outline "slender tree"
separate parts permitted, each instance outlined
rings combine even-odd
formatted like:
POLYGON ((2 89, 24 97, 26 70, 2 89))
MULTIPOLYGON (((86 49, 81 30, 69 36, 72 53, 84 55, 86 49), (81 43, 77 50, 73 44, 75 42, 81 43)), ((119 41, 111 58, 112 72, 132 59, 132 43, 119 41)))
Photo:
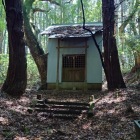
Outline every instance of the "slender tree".
POLYGON ((33 27, 30 22, 30 19, 29 18, 31 13, 32 7, 32 5, 35 0, 25 0, 24 2, 23 9, 24 25, 24 29, 25 37, 27 45, 29 48, 32 56, 37 66, 39 73, 41 81, 41 84, 40 89, 47 89, 46 78, 47 80, 47 58, 37 39, 36 35, 33 32, 33 27))
POLYGON ((7 28, 8 32, 9 58, 9 63, 7 75, 6 79, 3 85, 1 90, 6 93, 10 94, 12 96, 18 96, 22 95, 25 91, 26 86, 27 82, 27 75, 26 68, 27 66, 25 54, 25 46, 23 38, 24 37, 23 28, 23 24, 22 5, 22 0, 4 0, 3 2, 6 13, 7 28))

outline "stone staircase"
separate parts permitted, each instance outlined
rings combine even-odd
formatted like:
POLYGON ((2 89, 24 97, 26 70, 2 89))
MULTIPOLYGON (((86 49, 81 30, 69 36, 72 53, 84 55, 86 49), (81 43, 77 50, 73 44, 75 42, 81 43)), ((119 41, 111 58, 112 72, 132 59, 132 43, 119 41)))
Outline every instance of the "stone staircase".
POLYGON ((36 111, 42 115, 44 117, 52 118, 69 119, 75 119, 84 114, 85 115, 89 115, 89 110, 90 106, 89 103, 72 102, 66 102, 62 101, 64 102, 58 101, 52 101, 45 99, 41 100, 43 99, 37 99, 37 101, 35 105, 34 106, 30 106, 35 110, 33 111, 36 111))

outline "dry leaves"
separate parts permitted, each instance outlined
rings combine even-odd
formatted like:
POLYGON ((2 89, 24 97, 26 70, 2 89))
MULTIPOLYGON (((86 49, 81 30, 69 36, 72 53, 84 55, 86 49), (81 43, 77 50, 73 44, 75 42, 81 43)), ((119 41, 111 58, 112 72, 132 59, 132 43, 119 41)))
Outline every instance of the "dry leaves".
POLYGON ((0 94, 0 139, 3 140, 130 140, 135 139, 135 131, 134 124, 133 120, 140 119, 140 92, 136 89, 129 89, 123 90, 119 90, 112 92, 108 92, 106 91, 102 92, 88 91, 90 92, 76 91, 32 91, 28 90, 20 99, 13 99, 3 94, 0 94), (93 117, 88 119, 86 115, 80 116, 74 120, 65 120, 54 118, 49 118, 45 117, 43 118, 39 117, 39 113, 34 111, 31 115, 27 110, 31 107, 29 106, 36 103, 36 94, 42 94, 43 98, 48 99, 54 101, 66 101, 89 102, 90 95, 94 95, 96 100, 95 106, 93 110, 93 117), (134 112, 129 111, 129 106, 134 112))

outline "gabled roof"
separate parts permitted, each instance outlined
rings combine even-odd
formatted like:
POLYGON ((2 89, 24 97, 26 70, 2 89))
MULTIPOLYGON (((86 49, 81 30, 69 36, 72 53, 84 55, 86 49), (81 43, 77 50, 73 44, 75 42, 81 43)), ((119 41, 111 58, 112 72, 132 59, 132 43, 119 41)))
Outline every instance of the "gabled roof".
MULTIPOLYGON (((57 25, 49 26, 46 30, 41 33, 41 35, 48 35, 48 38, 63 38, 78 37, 90 37, 91 35, 91 33, 86 30, 83 29, 83 25, 81 24, 73 24, 71 25, 57 25)), ((95 23, 91 24, 85 24, 85 27, 91 30, 94 35, 97 31, 101 31, 102 29, 102 23, 95 23)))

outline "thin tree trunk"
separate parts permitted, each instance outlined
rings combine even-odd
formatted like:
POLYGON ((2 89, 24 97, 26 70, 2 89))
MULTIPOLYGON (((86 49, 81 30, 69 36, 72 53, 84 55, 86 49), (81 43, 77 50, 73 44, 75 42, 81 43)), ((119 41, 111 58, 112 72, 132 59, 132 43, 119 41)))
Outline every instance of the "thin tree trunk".
MULTIPOLYGON (((138 34, 140 37, 140 10, 139 8, 138 15, 138 20, 137 18, 138 26, 138 34)), ((138 51, 137 58, 137 64, 140 70, 140 51, 138 51)))
POLYGON ((27 46, 29 47, 30 51, 31 54, 37 66, 40 76, 41 81, 41 85, 40 89, 46 89, 47 87, 47 83, 46 85, 47 79, 47 57, 44 53, 43 49, 40 46, 35 35, 34 35, 32 30, 31 27, 29 20, 30 7, 31 8, 32 8, 32 4, 34 0, 30 1, 31 0, 27 0, 24 4, 23 8, 24 24, 24 30, 27 46), (27 5, 28 7, 28 8, 26 7, 27 5))
POLYGON ((0 54, 2 54, 2 48, 3 36, 3 32, 0 32, 0 54))
POLYGON ((7 51, 8 45, 6 44, 8 44, 6 39, 7 33, 6 28, 3 34, 4 38, 2 45, 3 46, 3 50, 2 53, 4 54, 8 54, 6 53, 10 51, 7 51))
POLYGON ((22 0, 5 0, 6 19, 7 23, 8 36, 9 54, 9 63, 7 75, 6 79, 3 85, 1 90, 6 93, 10 94, 12 96, 18 96, 22 95, 25 91, 27 82, 27 74, 26 70, 27 66, 25 54, 25 46, 23 38, 24 36, 23 29, 23 25, 22 6, 22 0))

